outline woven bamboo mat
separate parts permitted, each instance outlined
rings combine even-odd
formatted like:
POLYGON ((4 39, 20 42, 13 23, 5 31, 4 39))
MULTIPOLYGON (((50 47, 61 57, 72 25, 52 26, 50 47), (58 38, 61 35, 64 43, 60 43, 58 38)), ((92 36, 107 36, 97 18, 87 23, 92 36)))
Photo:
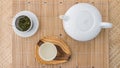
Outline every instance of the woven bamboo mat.
POLYGON ((12 65, 12 43, 11 39, 12 41, 11 36, 12 35, 11 32, 12 30, 10 25, 11 23, 11 21, 12 17, 11 19, 12 13, 12 9, 10 9, 12 6, 12 2, 9 2, 9 0, 0 0, 0 68, 13 68, 11 67, 12 65))
POLYGON ((120 68, 120 0, 110 0, 109 3, 109 16, 110 20, 113 24, 113 27, 110 32, 110 68, 120 68))
POLYGON ((58 18, 60 16, 58 15, 64 14, 67 10, 69 8, 73 5, 79 2, 86 2, 92 4, 97 7, 100 11, 102 15, 103 19, 103 21, 108 21, 108 0, 13 0, 12 11, 12 16, 13 16, 20 11, 24 10, 28 10, 31 11, 36 14, 39 19, 40 23, 40 27, 37 33, 33 36, 29 38, 24 38, 18 37, 14 32, 12 35, 13 56, 13 67, 16 68, 54 68, 108 68, 109 66, 109 54, 108 50, 109 50, 108 34, 108 30, 102 30, 98 37, 95 39, 91 41, 87 42, 79 42, 72 39, 64 32, 62 25, 62 21, 58 18), (35 46, 39 39, 45 36, 52 36, 55 35, 63 39, 70 47, 72 51, 72 58, 68 63, 56 65, 42 65, 40 64, 36 61, 34 56, 35 52, 35 46))

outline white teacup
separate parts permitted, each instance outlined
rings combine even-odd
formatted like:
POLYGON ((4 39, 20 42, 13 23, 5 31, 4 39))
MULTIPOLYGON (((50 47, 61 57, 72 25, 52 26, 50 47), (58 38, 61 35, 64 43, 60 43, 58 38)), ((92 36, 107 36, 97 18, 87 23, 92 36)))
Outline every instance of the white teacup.
POLYGON ((78 4, 77 4, 71 7, 65 14, 66 15, 60 15, 60 19, 64 20, 63 21, 63 26, 65 30, 66 33, 71 37, 76 40, 81 41, 86 41, 90 40, 94 38, 98 35, 102 28, 111 28, 112 26, 112 24, 107 22, 102 22, 102 18, 100 13, 97 8, 87 3, 80 3, 78 4))
POLYGON ((28 15, 22 15, 15 17, 15 24, 13 25, 18 31, 23 32, 27 32, 31 30, 33 25, 33 22, 30 16, 28 15), (30 27, 25 31, 21 31, 17 28, 20 27, 18 25, 20 18, 26 17, 25 16, 29 18, 30 20, 30 27))
POLYGON ((39 49, 39 55, 41 58, 42 59, 46 61, 50 61, 54 60, 57 55, 57 49, 55 45, 49 42, 46 42, 42 44, 39 49))

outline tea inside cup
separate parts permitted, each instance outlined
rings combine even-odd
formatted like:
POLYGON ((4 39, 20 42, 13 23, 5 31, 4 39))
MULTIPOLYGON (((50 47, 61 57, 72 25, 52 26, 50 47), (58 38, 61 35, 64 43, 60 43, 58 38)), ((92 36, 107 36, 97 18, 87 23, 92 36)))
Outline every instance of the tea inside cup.
POLYGON ((15 26, 18 30, 23 32, 28 31, 32 28, 32 19, 30 17, 23 15, 22 15, 18 17, 15 22, 15 26))
POLYGON ((57 49, 55 45, 49 42, 44 42, 46 43, 41 44, 39 50, 39 55, 41 58, 42 59, 46 61, 50 61, 54 59, 56 57, 57 53, 57 49))

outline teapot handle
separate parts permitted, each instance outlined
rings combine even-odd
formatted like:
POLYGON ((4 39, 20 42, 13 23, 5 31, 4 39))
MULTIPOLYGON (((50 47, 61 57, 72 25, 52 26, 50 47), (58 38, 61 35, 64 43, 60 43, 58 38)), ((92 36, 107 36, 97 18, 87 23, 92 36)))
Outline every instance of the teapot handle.
POLYGON ((102 22, 101 25, 102 28, 112 28, 112 24, 107 22, 102 22))

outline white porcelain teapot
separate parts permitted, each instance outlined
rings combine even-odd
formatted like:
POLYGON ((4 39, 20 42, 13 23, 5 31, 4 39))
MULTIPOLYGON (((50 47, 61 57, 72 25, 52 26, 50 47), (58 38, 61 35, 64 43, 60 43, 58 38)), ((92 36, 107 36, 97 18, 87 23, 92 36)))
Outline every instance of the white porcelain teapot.
POLYGON ((102 18, 100 13, 97 8, 87 3, 80 3, 78 4, 77 4, 71 7, 64 15, 60 15, 60 19, 64 20, 63 21, 63 26, 66 33, 71 37, 76 40, 81 41, 87 41, 92 39, 96 37, 100 32, 102 28, 111 28, 112 26, 112 24, 107 22, 102 22, 102 18))

